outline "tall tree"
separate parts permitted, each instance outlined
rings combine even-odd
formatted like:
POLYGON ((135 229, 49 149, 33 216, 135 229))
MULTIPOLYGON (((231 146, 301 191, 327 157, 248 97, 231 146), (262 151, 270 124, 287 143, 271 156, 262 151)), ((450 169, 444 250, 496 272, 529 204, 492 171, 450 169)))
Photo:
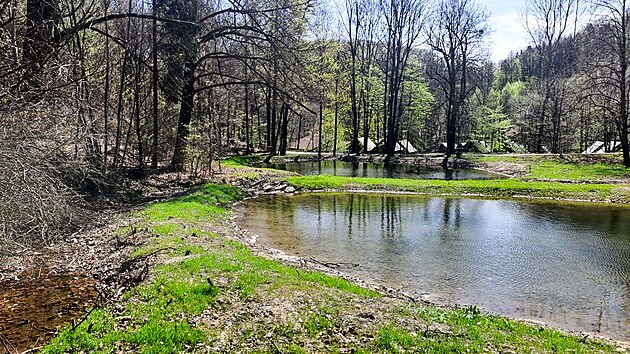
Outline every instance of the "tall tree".
POLYGON ((567 62, 571 50, 564 50, 564 46, 573 44, 573 39, 577 30, 580 7, 580 0, 527 0, 524 13, 525 27, 536 50, 538 56, 540 71, 538 86, 542 97, 539 105, 538 120, 536 124, 538 130, 535 149, 538 153, 543 152, 544 139, 546 130, 551 130, 550 142, 553 152, 560 152, 561 140, 560 132, 566 112, 565 102, 568 88, 565 78, 571 74, 567 62), (572 37, 570 42, 565 41, 566 37, 572 37))
POLYGON ((432 72, 432 79, 437 81, 446 99, 446 135, 447 145, 446 154, 443 164, 446 168, 450 156, 454 154, 457 141, 457 127, 463 113, 465 101, 473 91, 468 82, 471 72, 471 68, 479 64, 479 60, 482 55, 483 41, 488 32, 488 19, 489 15, 486 9, 475 0, 441 0, 436 5, 431 15, 432 20, 427 30, 427 42, 432 49, 439 54, 443 63, 444 72, 432 72))
POLYGON ((384 33, 386 49, 385 64, 385 74, 386 78, 384 107, 386 126, 386 151, 388 156, 393 156, 398 142, 401 118, 404 107, 403 98, 403 89, 404 75, 407 69, 410 55, 423 29, 425 4, 424 0, 381 0, 380 5, 385 23, 385 29, 384 33))
POLYGON ((364 3, 360 0, 346 0, 346 12, 347 16, 346 29, 348 37, 348 45, 350 57, 350 66, 349 70, 350 80, 350 98, 351 108, 350 110, 351 122, 350 153, 357 154, 360 152, 359 145, 359 127, 360 118, 358 96, 358 85, 359 47, 361 44, 360 31, 365 22, 364 3))
POLYGON ((600 107, 607 110, 614 119, 622 148, 624 166, 630 167, 630 145, 628 137, 629 131, 630 78, 628 74, 630 57, 629 42, 630 8, 627 0, 593 0, 593 4, 602 11, 601 22, 594 28, 593 32, 598 43, 595 43, 598 50, 593 51, 588 73, 598 95, 602 97, 604 103, 610 103, 600 107))

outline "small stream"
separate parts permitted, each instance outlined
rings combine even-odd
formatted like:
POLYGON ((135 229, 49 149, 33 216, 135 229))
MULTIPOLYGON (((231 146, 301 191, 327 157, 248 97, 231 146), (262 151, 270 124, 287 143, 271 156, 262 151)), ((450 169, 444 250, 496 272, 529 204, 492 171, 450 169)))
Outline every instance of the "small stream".
POLYGON ((340 193, 291 196, 266 196, 243 203, 236 210, 238 225, 260 236, 259 242, 294 255, 347 265, 341 270, 391 286, 398 287, 434 302, 446 304, 477 305, 485 310, 513 317, 537 320, 566 329, 598 333, 622 340, 630 340, 630 208, 626 207, 528 201, 440 198, 406 195, 344 194, 340 193))
POLYGON ((29 349, 41 347, 54 337, 57 331, 62 330, 72 321, 79 320, 96 304, 98 294, 93 287, 95 281, 80 274, 54 274, 45 269, 32 269, 21 274, 21 280, 11 283, 0 283, 0 353, 21 353, 29 349))

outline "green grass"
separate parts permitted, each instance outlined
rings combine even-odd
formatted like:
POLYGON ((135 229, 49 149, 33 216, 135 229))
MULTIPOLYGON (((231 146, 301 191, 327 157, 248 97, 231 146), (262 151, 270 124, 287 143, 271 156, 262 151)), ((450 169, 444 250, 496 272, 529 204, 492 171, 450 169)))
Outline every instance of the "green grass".
POLYGON ((469 180, 455 181, 433 180, 392 179, 378 178, 358 178, 323 175, 321 176, 302 176, 285 178, 287 182, 298 189, 309 190, 350 190, 354 189, 400 191, 437 195, 477 195, 495 197, 508 197, 521 196, 578 200, 605 202, 610 201, 624 203, 630 202, 630 185, 623 185, 574 183, 570 184, 557 182, 525 181, 514 179, 488 180, 469 180))
MULTIPOLYGON (((205 280, 190 274, 186 281, 175 279, 164 273, 149 282, 131 290, 126 296, 128 300, 121 315, 117 316, 109 309, 98 309, 92 312, 83 323, 73 330, 70 326, 64 330, 47 346, 41 351, 45 353, 66 353, 75 352, 110 353, 115 348, 124 348, 125 350, 146 353, 163 353, 178 352, 202 342, 206 340, 206 334, 179 317, 180 313, 198 314, 213 303, 218 292, 217 288, 212 286, 205 280)), ((157 273, 164 271, 158 267, 157 273)))
POLYGON ((227 159, 221 161, 222 165, 225 167, 229 167, 234 168, 247 166, 253 163, 260 162, 261 158, 257 156, 234 156, 227 159))
POLYGON ((200 343, 208 341, 208 332, 191 326, 188 322, 181 320, 182 314, 189 316, 197 315, 213 305, 220 291, 213 282, 220 278, 228 278, 230 286, 227 291, 238 293, 239 299, 246 300, 255 294, 260 285, 265 284, 278 288, 287 286, 305 291, 320 287, 338 289, 370 298, 379 297, 378 293, 352 284, 345 280, 310 271, 302 271, 255 255, 241 243, 227 239, 195 227, 183 227, 181 222, 194 223, 222 218, 228 213, 228 207, 241 193, 234 188, 226 186, 206 185, 186 196, 150 205, 140 213, 156 235, 146 245, 135 250, 131 257, 143 256, 160 249, 169 248, 168 258, 183 257, 180 261, 155 266, 150 273, 150 280, 128 291, 123 298, 125 303, 122 314, 115 315, 110 309, 96 309, 76 329, 66 328, 41 352, 46 353, 87 352, 108 353, 117 348, 145 353, 165 353, 185 351, 200 343), (215 239, 216 247, 208 249, 195 245, 195 241, 201 238, 215 239))
POLYGON ((439 353, 469 352, 478 353, 494 352, 497 350, 511 352, 545 352, 554 353, 579 352, 583 353, 602 352, 610 352, 612 348, 602 343, 586 342, 583 338, 576 336, 570 336, 551 329, 530 325, 493 315, 484 314, 474 306, 450 310, 439 309, 428 307, 415 307, 408 316, 413 316, 421 318, 434 325, 425 328, 412 331, 392 323, 382 326, 376 336, 376 345, 384 351, 394 353, 404 352, 409 350, 422 352, 439 353))
POLYGON ((319 313, 315 313, 310 315, 308 319, 303 324, 308 334, 312 337, 316 337, 318 334, 332 331, 335 326, 334 322, 330 315, 326 314, 324 310, 319 313))
POLYGON ((514 156, 494 155, 474 155, 466 156, 466 159, 475 162, 505 162, 516 163, 526 166, 528 173, 524 178, 535 179, 543 179, 569 181, 591 181, 630 177, 630 169, 623 166, 621 162, 621 157, 616 155, 600 155, 594 156, 577 154, 579 155, 565 155, 561 157, 556 155, 518 155, 514 156))
MULTIPOLYGON (((120 302, 94 311, 75 329, 68 327, 43 349, 42 353, 107 353, 124 352, 157 353, 187 352, 213 345, 221 338, 232 338, 230 351, 271 353, 344 352, 351 348, 357 353, 386 353, 419 352, 441 353, 460 352, 613 352, 616 347, 550 330, 483 313, 475 307, 443 309, 418 305, 402 300, 392 305, 377 292, 351 283, 344 279, 309 270, 300 269, 258 256, 242 243, 220 236, 207 229, 207 220, 217 220, 226 216, 230 205, 241 193, 237 190, 227 186, 205 185, 186 196, 150 205, 140 214, 151 235, 145 245, 135 250, 134 256, 145 255, 168 246, 169 251, 160 253, 161 261, 151 267, 147 280, 127 291, 120 302), (257 312, 274 303, 298 305, 291 310, 290 306, 284 315, 264 316, 255 320, 241 313, 248 305, 257 312), (202 313, 238 319, 226 328, 195 324, 194 319, 202 313), (347 330, 347 320, 360 317, 368 312, 373 320, 358 319, 355 325, 360 333, 352 343, 341 342, 337 334, 347 330), (178 213, 182 207, 194 216, 178 213)), ((355 180, 329 180, 344 185, 355 180)), ((455 188, 444 182, 443 188, 455 188)))
POLYGON ((228 207, 241 198, 242 194, 241 190, 233 186, 225 185, 206 184, 193 190, 190 194, 177 198, 149 205, 139 214, 149 222, 165 221, 171 219, 178 219, 185 222, 190 222, 211 221, 226 216, 229 211, 228 207))

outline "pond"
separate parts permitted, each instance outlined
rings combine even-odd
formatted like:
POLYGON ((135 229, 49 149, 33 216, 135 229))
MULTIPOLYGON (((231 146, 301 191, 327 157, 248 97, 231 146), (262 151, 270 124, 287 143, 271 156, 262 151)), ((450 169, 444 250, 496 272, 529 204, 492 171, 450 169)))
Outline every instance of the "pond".
POLYGON ((599 333, 619 339, 630 340, 630 208, 563 203, 445 198, 433 198, 407 195, 349 194, 313 194, 290 197, 266 196, 245 202, 236 209, 238 225, 260 236, 259 242, 293 255, 339 264, 341 270, 408 291, 435 303, 476 305, 485 310, 513 317, 538 320, 567 329, 599 333))
POLYGON ((442 168, 437 168, 422 166, 403 164, 385 164, 369 163, 334 161, 313 161, 309 162, 303 162, 258 164, 257 167, 264 167, 296 172, 302 175, 320 175, 325 174, 330 175, 352 177, 393 178, 428 179, 439 179, 454 180, 477 179, 477 180, 502 178, 502 176, 482 171, 471 169, 461 169, 444 171, 442 168))

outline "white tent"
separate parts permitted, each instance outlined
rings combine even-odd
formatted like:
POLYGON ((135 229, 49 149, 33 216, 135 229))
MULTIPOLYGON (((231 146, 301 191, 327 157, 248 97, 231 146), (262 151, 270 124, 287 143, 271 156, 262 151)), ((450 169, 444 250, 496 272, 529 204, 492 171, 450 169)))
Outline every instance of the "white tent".
POLYGON ((606 152, 607 151, 614 152, 618 150, 622 143, 618 142, 610 142, 608 145, 608 149, 606 149, 606 145, 604 142, 600 141, 596 141, 582 153, 585 154, 602 154, 606 152))
POLYGON ((600 152, 600 154, 605 144, 603 143, 605 142, 598 141, 596 141, 582 153, 587 154, 592 154, 600 152))
POLYGON ((405 140, 400 140, 398 143, 397 150, 399 150, 410 154, 418 152, 418 151, 408 140, 404 139, 405 140))
MULTIPOLYGON (((376 145, 372 140, 368 138, 367 140, 367 144, 366 151, 369 152, 373 151, 376 147, 376 145)), ((358 140, 360 145, 362 146, 364 142, 364 137, 359 137, 358 140)))

